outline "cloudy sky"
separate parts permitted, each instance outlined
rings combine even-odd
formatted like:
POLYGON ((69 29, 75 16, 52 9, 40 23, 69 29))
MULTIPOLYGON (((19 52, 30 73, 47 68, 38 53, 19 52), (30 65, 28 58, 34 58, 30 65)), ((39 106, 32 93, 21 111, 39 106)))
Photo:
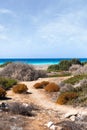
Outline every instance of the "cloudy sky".
POLYGON ((87 57, 87 0, 0 0, 0 58, 14 58, 12 57, 21 58, 50 58, 54 58, 59 57, 57 58, 69 57, 67 58, 76 57, 87 57))

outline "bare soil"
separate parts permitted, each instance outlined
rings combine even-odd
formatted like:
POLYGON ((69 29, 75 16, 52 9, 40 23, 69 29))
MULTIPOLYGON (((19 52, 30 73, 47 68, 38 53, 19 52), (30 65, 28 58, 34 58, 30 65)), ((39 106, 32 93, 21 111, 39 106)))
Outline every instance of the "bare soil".
MULTIPOLYGON (((20 117, 20 121, 24 122, 23 123, 19 125, 19 122, 17 125, 16 121, 20 122, 19 121, 17 117, 17 120, 14 120, 12 125, 12 123, 11 121, 6 118, 8 116, 3 115, 4 120, 3 121, 3 125, 5 124, 5 120, 6 120, 8 124, 9 124, 13 126, 16 124, 16 127, 20 127, 20 129, 14 129, 17 130, 48 130, 48 128, 44 125, 50 121, 52 121, 56 123, 57 123, 61 122, 62 118, 66 113, 70 112, 74 113, 72 112, 81 112, 85 114, 87 114, 87 109, 79 108, 73 108, 72 106, 68 106, 60 105, 57 104, 51 100, 50 99, 48 95, 45 91, 44 89, 40 89, 38 90, 33 87, 34 84, 38 82, 44 81, 48 81, 57 83, 57 84, 61 81, 67 79, 65 78, 70 78, 68 77, 59 77, 55 78, 46 78, 38 79, 37 81, 23 82, 22 83, 26 84, 29 90, 27 91, 30 93, 26 94, 16 94, 11 91, 13 90, 9 90, 7 93, 7 97, 12 98, 11 100, 4 101, 7 102, 16 102, 29 103, 27 104, 32 103, 38 106, 39 110, 36 112, 34 117, 24 117, 19 115, 19 117, 20 117)), ((10 114, 9 118, 13 116, 13 117, 15 116, 15 119, 18 115, 11 115, 10 114)), ((1 116, 2 117, 2 113, 0 112, 1 115, 0 116, 0 120, 2 119, 1 116)), ((9 130, 15 130, 10 128, 9 130)), ((0 129, 0 130, 4 130, 5 129, 0 129)), ((8 130, 7 128, 6 130, 8 130)))

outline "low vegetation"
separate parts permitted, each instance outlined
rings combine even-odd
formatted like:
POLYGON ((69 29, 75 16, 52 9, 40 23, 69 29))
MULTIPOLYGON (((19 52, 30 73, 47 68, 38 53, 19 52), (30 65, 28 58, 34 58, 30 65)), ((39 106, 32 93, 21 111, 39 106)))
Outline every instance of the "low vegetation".
POLYGON ((13 63, 11 62, 6 62, 2 64, 1 63, 0 67, 3 67, 8 66, 6 65, 13 63))
POLYGON ((79 83, 79 81, 85 78, 87 78, 87 75, 76 75, 78 76, 74 76, 64 81, 64 83, 72 84, 73 85, 77 83, 79 83))
POLYGON ((24 104, 23 106, 21 103, 14 102, 16 103, 12 103, 10 106, 10 112, 15 113, 13 114, 18 114, 26 116, 33 116, 32 110, 35 110, 34 106, 30 105, 27 105, 27 108, 24 104))
POLYGON ((53 83, 49 83, 48 85, 44 87, 45 90, 49 92, 56 92, 60 90, 60 88, 57 84, 53 83))
POLYGON ((6 96, 6 92, 1 86, 0 88, 0 98, 4 98, 6 96))
POLYGON ((50 74, 48 75, 49 79, 51 77, 62 77, 71 76, 71 73, 67 73, 61 72, 63 73, 54 74, 50 74))
POLYGON ((54 65, 52 65, 48 67, 48 72, 55 71, 65 71, 69 70, 69 69, 73 64, 77 64, 81 65, 83 63, 79 62, 81 61, 77 59, 73 59, 71 60, 63 60, 59 62, 61 63, 54 65))
POLYGON ((42 81, 41 84, 43 87, 49 84, 49 82, 47 81, 42 81))
POLYGON ((14 86, 13 89, 14 94, 15 93, 20 93, 18 94, 25 93, 26 93, 28 89, 26 85, 24 84, 18 84, 14 86))
POLYGON ((12 86, 17 84, 17 81, 14 79, 6 78, 0 77, 0 85, 6 90, 10 89, 12 86))
POLYGON ((0 71, 0 76, 5 77, 13 78, 21 81, 30 81, 37 80, 37 79, 42 77, 46 77, 46 72, 41 70, 35 70, 35 68, 31 65, 20 63, 10 63, 12 64, 8 64, 7 67, 6 65, 2 71, 0 71))
POLYGON ((58 96, 57 103, 62 104, 60 105, 65 104, 67 104, 75 106, 87 106, 87 75, 77 75, 79 76, 75 76, 64 81, 63 82, 63 83, 59 85, 62 86, 60 90, 60 95, 58 96))
POLYGON ((40 84, 42 83, 36 83, 35 85, 34 83, 34 88, 39 89, 43 88, 44 87, 40 84))
POLYGON ((42 81, 42 82, 34 84, 34 87, 37 89, 41 89, 45 87, 45 86, 49 84, 49 82, 47 81, 42 81))
POLYGON ((60 94, 58 98, 57 103, 61 105, 68 103, 67 102, 77 98, 78 96, 79 95, 75 92, 71 92, 73 91, 69 92, 65 92, 60 94))

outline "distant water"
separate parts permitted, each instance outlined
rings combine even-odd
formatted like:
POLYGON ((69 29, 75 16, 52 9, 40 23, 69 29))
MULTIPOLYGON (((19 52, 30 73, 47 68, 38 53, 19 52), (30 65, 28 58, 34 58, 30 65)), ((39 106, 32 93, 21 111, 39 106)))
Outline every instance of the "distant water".
MULTIPOLYGON (((47 59, 43 58, 45 59, 0 59, 0 64, 2 64, 6 62, 19 62, 27 64, 40 65, 46 65, 57 64, 62 60, 69 60, 72 58, 45 58, 47 59)), ((87 61, 87 58, 79 58, 80 61, 83 62, 87 61)))

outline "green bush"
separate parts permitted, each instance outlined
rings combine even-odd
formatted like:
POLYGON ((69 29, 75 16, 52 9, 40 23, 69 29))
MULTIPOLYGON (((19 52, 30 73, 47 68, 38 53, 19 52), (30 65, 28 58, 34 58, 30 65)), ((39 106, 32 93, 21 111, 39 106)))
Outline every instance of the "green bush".
POLYGON ((50 65, 47 70, 48 72, 55 71, 55 72, 59 70, 59 65, 57 64, 55 65, 50 65))
POLYGON ((2 78, 1 76, 0 81, 0 83, 2 87, 6 90, 10 89, 12 86, 17 84, 17 81, 14 79, 6 78, 2 78))
POLYGON ((79 83, 79 81, 85 78, 87 78, 87 75, 78 75, 73 77, 72 77, 64 81, 64 83, 66 83, 70 84, 75 85, 75 83, 79 83))
POLYGON ((74 64, 80 64, 81 66, 81 61, 80 63, 79 59, 74 59, 70 60, 63 60, 59 62, 61 63, 54 65, 50 65, 47 70, 49 71, 47 72, 56 71, 65 71, 69 70, 70 66, 72 66, 74 64))
POLYGON ((60 62, 59 65, 59 69, 62 70, 68 70, 71 65, 71 62, 67 60, 64 60, 60 62))
POLYGON ((13 92, 16 93, 21 93, 19 94, 23 93, 26 93, 28 89, 26 85, 24 84, 18 84, 13 87, 13 92))
POLYGON ((0 67, 3 67, 8 66, 6 65, 13 63, 11 62, 6 62, 2 64, 1 63, 0 67))
POLYGON ((4 98, 6 96, 6 92, 1 86, 0 88, 0 98, 4 98))
POLYGON ((70 59, 71 66, 73 64, 77 64, 81 65, 82 64, 79 59, 72 59, 71 61, 70 59))

